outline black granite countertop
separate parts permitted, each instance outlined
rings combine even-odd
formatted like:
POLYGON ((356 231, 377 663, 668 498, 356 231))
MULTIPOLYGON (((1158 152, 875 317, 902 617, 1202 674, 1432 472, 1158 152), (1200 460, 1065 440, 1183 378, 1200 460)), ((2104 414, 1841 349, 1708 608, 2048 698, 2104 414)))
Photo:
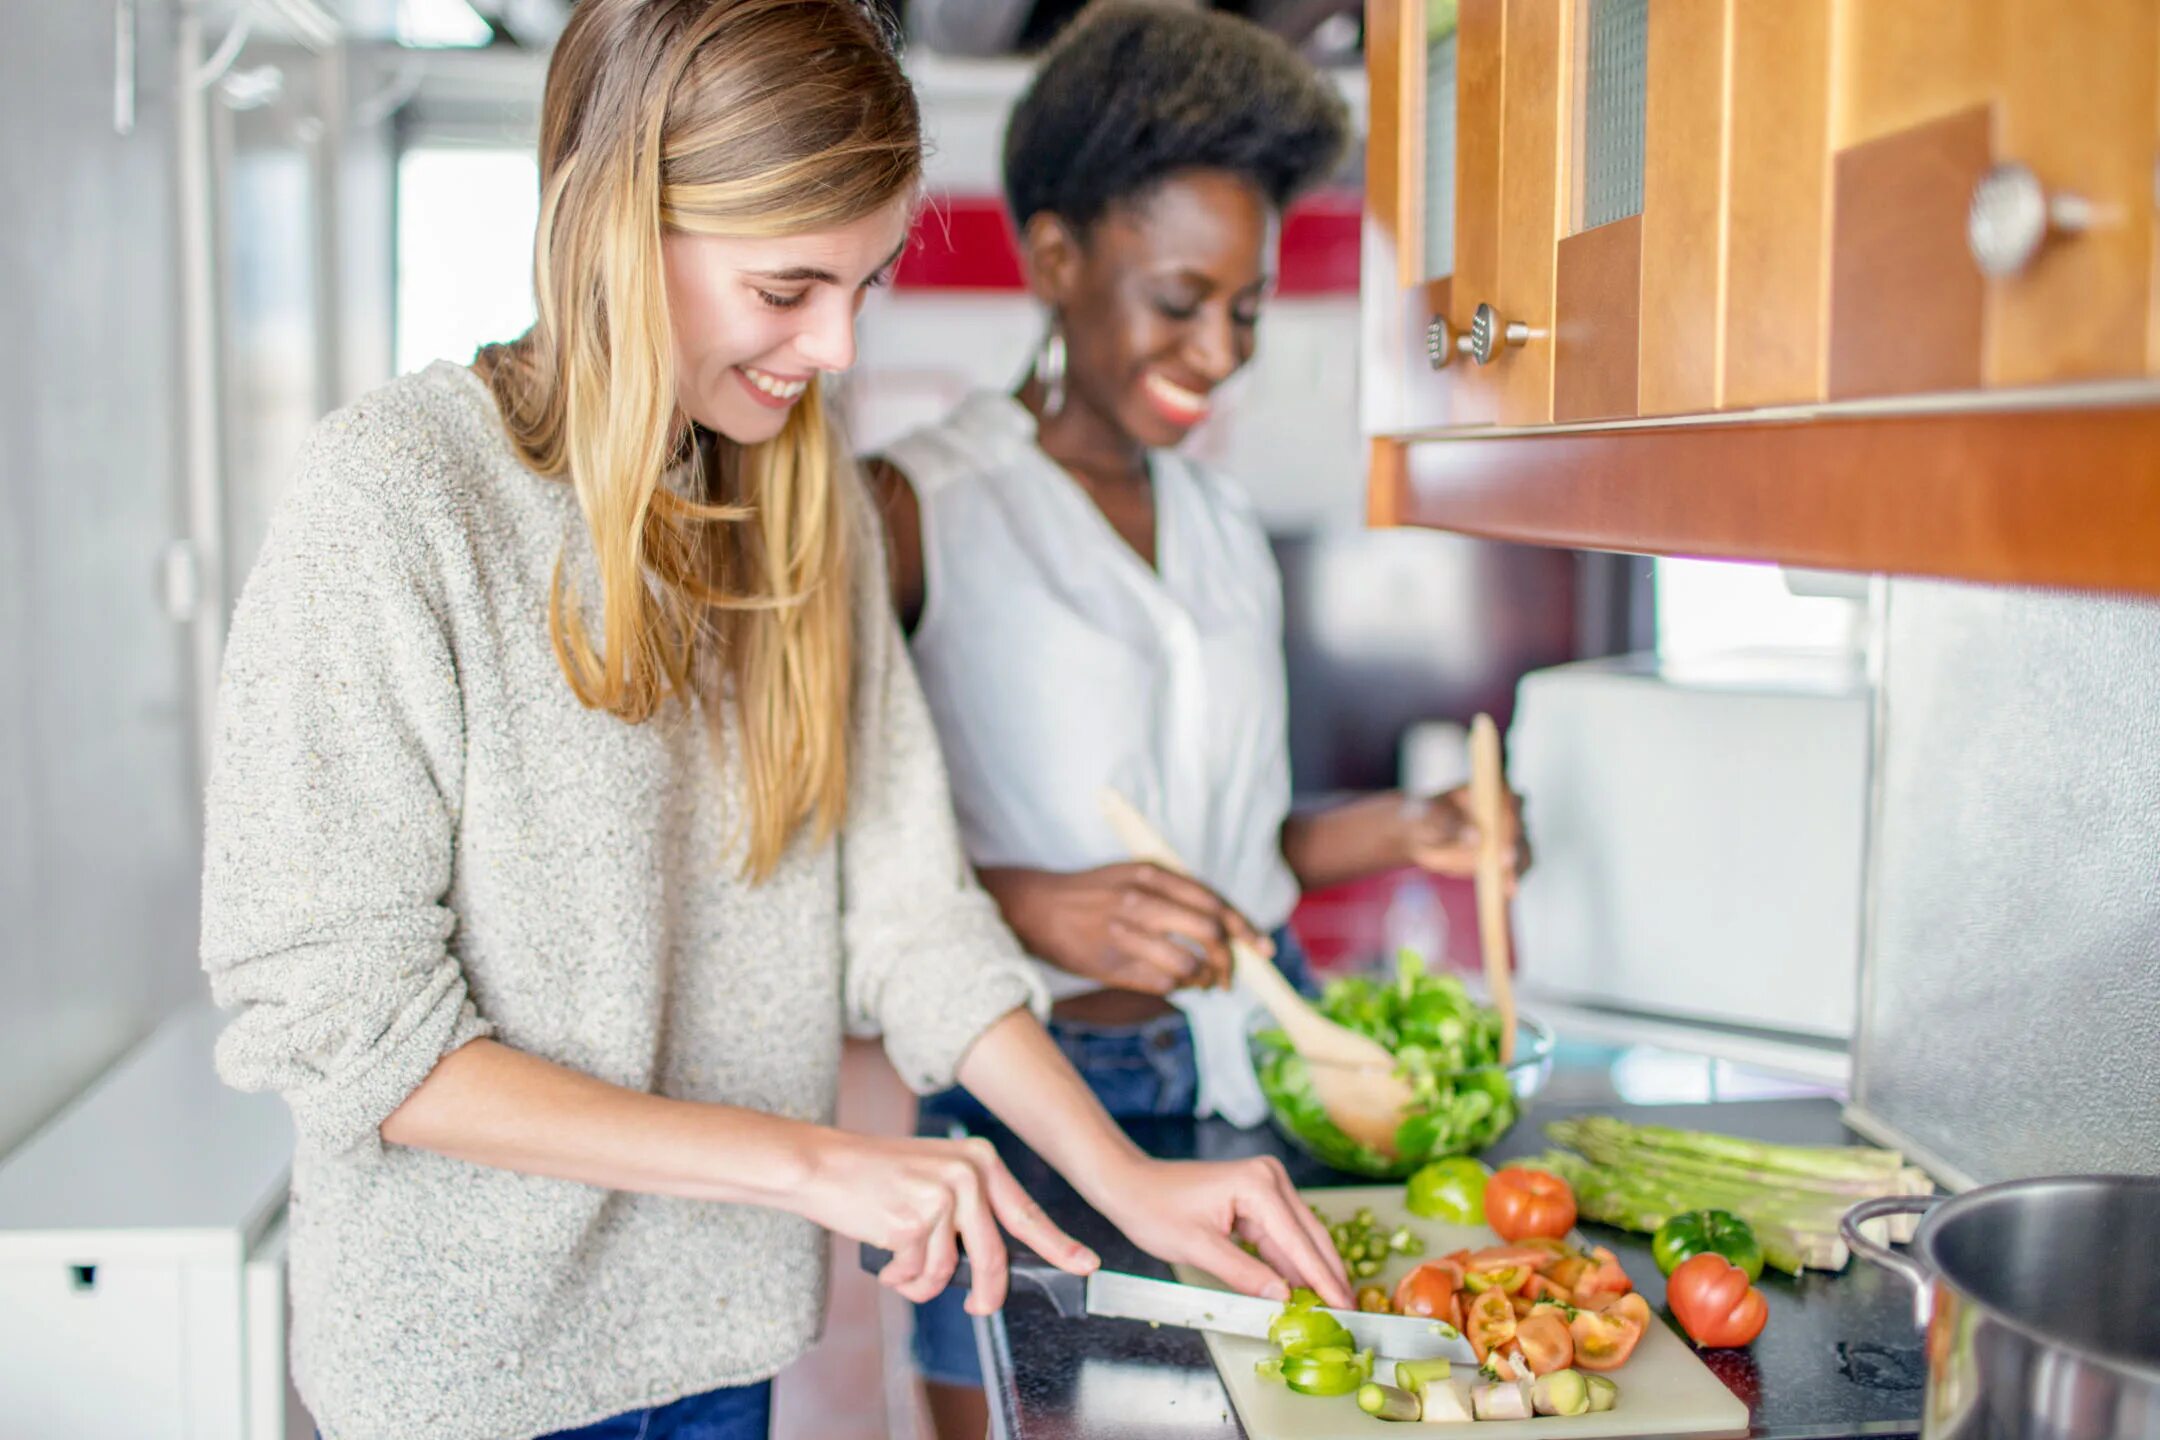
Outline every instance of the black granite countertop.
MULTIPOLYGON (((1040 1296, 1016 1292, 1001 1315, 980 1323, 979 1339, 987 1357, 993 1433, 1016 1440, 1224 1440, 1244 1434, 1200 1336, 1192 1332, 1106 1319, 1060 1320, 1040 1296)), ((1811 1272, 1801 1280, 1767 1273, 1761 1284, 1772 1311, 1765 1333, 1749 1349, 1701 1352, 1708 1366, 1750 1407, 1752 1435, 1777 1440, 1918 1433, 1925 1363, 1912 1321, 1911 1293, 1892 1277, 1857 1260, 1840 1276, 1811 1272)), ((1539 1123, 1563 1114, 1599 1111, 1640 1123, 1664 1123, 1803 1144, 1855 1143, 1828 1097, 1675 1105, 1592 1103, 1601 1087, 1597 1067, 1579 1059, 1523 1121, 1486 1156, 1495 1162, 1547 1149, 1539 1123)), ((1327 1169, 1292 1149, 1269 1128, 1243 1132, 1218 1121, 1139 1121, 1129 1127, 1143 1148, 1165 1158, 1231 1158, 1266 1152, 1281 1156, 1300 1186, 1370 1183, 1327 1169)), ((1131 1245, 1030 1152, 1005 1133, 987 1132, 1025 1185, 1066 1229, 1096 1248, 1109 1268, 1166 1276, 1168 1268, 1131 1245)), ((1644 1237, 1586 1224, 1583 1233, 1613 1248, 1654 1309, 1663 1305, 1664 1287, 1644 1237)))

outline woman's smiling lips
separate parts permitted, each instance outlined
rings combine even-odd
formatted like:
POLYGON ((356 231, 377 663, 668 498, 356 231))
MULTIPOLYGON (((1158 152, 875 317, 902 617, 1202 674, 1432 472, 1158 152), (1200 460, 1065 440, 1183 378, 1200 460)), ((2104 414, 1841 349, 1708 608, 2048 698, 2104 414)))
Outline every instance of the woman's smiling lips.
POLYGON ((1158 372, 1151 370, 1144 373, 1142 389, 1148 400, 1164 418, 1179 426, 1191 426, 1205 418, 1209 409, 1206 395, 1193 391, 1170 380, 1158 372))
POLYGON ((786 377, 745 365, 735 367, 733 372, 753 399, 768 408, 787 409, 807 390, 812 376, 786 377))

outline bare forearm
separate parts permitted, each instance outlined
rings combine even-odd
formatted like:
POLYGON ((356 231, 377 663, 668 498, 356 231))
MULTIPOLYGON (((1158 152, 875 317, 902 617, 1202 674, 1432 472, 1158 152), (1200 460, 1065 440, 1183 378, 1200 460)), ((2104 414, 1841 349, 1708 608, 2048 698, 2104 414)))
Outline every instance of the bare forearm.
POLYGON ((958 1080, 1036 1153, 1061 1174, 1092 1204, 1130 1168, 1146 1158, 1110 1117, 1049 1035, 1029 1011, 1017 1010, 1001 1019, 972 1046, 959 1067, 958 1080))
POLYGON ((379 1128, 383 1140, 488 1166, 615 1189, 737 1203, 775 1204, 798 1188, 807 1172, 822 1128, 745 1109, 666 1098, 617 1086, 484 1038, 453 1051, 379 1128))
MULTIPOLYGON (((1295 1283, 1309 1285, 1336 1307, 1352 1302, 1348 1280, 1320 1222, 1297 1195, 1282 1164, 1269 1157, 1211 1164, 1169 1163, 1147 1157, 1122 1133, 1032 1015, 1019 1010, 1004 1017, 978 1040, 961 1063, 959 1079, 1075 1188, 1085 1200, 1141 1247, 1167 1261, 1196 1264, 1242 1292, 1282 1301, 1295 1283), (1257 1256, 1237 1247, 1238 1239, 1254 1244, 1257 1256)), ((1072 1245, 1065 1268, 1084 1274, 1098 1263, 1094 1256, 1072 1245)), ((1031 1202, 1018 1213, 1041 1212, 1031 1202)))
POLYGON ((1403 796, 1390 791, 1318 810, 1293 814, 1285 820, 1281 834, 1281 852, 1303 890, 1316 890, 1411 864, 1410 827, 1405 823, 1403 796))

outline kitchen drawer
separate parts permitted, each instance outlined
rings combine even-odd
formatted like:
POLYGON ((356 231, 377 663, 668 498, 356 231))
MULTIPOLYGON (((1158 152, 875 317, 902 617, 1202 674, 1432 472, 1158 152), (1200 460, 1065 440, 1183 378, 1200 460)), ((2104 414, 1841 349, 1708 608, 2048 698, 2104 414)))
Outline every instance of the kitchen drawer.
POLYGON ((293 1135, 281 1101, 236 1093, 217 1082, 210 1053, 223 1018, 205 1002, 170 1019, 54 1120, 0 1162, 0 1440, 280 1440, 309 1431, 290 1410, 285 1375, 284 1208, 293 1135))
POLYGON ((124 1436, 139 1440, 190 1440, 184 1291, 189 1278, 181 1267, 149 1260, 76 1265, 56 1261, 0 1263, 0 1416, 7 1417, 8 1433, 29 1436, 124 1436))

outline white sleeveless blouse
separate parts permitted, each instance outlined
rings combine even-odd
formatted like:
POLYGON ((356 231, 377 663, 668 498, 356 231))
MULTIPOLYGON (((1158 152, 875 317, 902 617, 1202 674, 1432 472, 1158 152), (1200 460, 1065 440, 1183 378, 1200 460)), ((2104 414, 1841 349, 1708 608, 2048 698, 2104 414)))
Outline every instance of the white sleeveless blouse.
MULTIPOLYGON (((1250 503, 1234 486, 1169 452, 1151 453, 1158 565, 1152 570, 1117 533, 1079 484, 1035 445, 1035 418, 1011 396, 986 391, 884 451, 912 483, 920 510, 926 602, 911 647, 940 735, 964 840, 974 863, 1074 872, 1129 858, 1098 804, 1103 787, 1115 787, 1148 816, 1197 873, 1265 932, 1287 921, 1299 891, 1279 847, 1290 798, 1279 571, 1250 503)), ((1254 1124, 1266 1111, 1245 1054, 1242 1026, 1253 1002, 1241 993, 1182 992, 1172 998, 1191 1018, 1200 1059, 1200 1111, 1254 1124)), ((1045 979, 1059 998, 1101 987, 1045 964, 1045 979)))

